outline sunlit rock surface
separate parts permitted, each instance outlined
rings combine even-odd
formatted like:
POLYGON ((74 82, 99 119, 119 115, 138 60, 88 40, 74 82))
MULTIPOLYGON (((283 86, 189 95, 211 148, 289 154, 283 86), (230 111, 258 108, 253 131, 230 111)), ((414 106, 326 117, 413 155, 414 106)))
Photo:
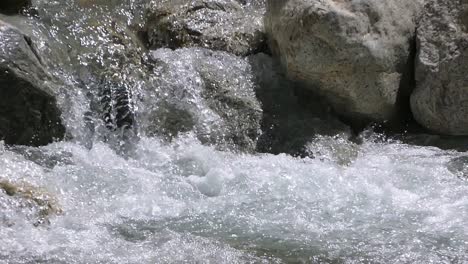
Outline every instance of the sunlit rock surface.
POLYGON ((310 156, 324 161, 328 161, 337 163, 344 166, 352 164, 358 157, 359 151, 360 146, 356 143, 351 141, 345 137, 339 135, 333 136, 323 136, 321 135, 316 137, 308 143, 307 147, 307 151, 310 156))
POLYGON ((248 1, 244 3, 233 0, 155 0, 150 3, 148 12, 146 25, 147 29, 147 36, 150 48, 157 48, 166 47, 174 49, 184 47, 203 47, 212 49, 226 51, 238 55, 246 55, 267 50, 266 46, 262 15, 264 10, 258 3, 255 5, 248 1))
POLYGON ((42 60, 32 39, 14 27, 0 20, 0 139, 9 144, 36 145, 43 145, 62 138, 65 132, 61 122, 61 112, 57 106, 55 95, 53 78, 43 66, 42 60))
POLYGON ((57 97, 61 109, 68 117, 64 122, 69 136, 89 146, 96 137, 105 140, 117 137, 126 130, 136 133, 134 118, 136 107, 132 97, 144 88, 148 79, 145 66, 140 63, 145 55, 145 49, 137 34, 136 28, 142 20, 142 14, 134 9, 142 10, 143 1, 75 1, 69 0, 64 2, 44 1, 36 1, 38 17, 34 19, 20 19, 16 17, 8 17, 10 22, 30 33, 32 39, 38 43, 38 52, 44 58, 43 62, 45 67, 53 76, 66 84, 57 97))
POLYGON ((356 123, 394 119, 398 115, 400 101, 405 102, 410 92, 413 54, 412 45, 416 30, 417 16, 421 8, 421 1, 405 0, 375 1, 344 1, 272 0, 267 3, 266 27, 272 51, 280 58, 290 78, 304 82, 308 88, 320 93, 330 102, 336 112, 356 123))
POLYGON ((313 140, 317 135, 325 135, 329 136, 342 135, 348 138, 351 134, 350 128, 339 121, 323 99, 304 90, 302 86, 297 83, 289 81, 283 73, 279 64, 270 57, 264 54, 259 54, 248 57, 254 77, 257 97, 261 103, 263 112, 262 125, 262 132, 257 147, 257 151, 277 154, 282 153, 286 153, 294 155, 308 155, 307 144, 313 140))
POLYGON ((418 54, 416 62, 416 77, 417 87, 411 97, 412 112, 419 123, 427 128, 440 134, 455 135, 468 135, 468 25, 468 1, 440 1, 433 0, 427 1, 417 32, 418 54))

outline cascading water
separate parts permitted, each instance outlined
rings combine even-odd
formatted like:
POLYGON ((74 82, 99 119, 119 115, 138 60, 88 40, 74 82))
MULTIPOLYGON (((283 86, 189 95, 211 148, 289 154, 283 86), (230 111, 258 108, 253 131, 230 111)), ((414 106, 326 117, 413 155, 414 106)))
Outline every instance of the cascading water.
MULTIPOLYGON (((57 82, 64 122, 70 135, 68 140, 37 148, 0 144, 0 179, 43 187, 45 193, 54 197, 60 212, 44 221, 36 221, 43 216, 25 203, 11 200, 6 191, 0 189, 0 263, 468 263, 468 153, 409 145, 397 141, 383 140, 371 132, 361 135, 361 144, 352 143, 343 136, 320 136, 308 143, 305 152, 313 153, 313 158, 256 153, 254 142, 261 134, 254 124, 260 112, 258 104, 249 100, 255 80, 248 75, 265 67, 263 75, 274 78, 263 62, 267 57, 260 55, 240 60, 224 53, 192 48, 175 51, 161 49, 143 57, 145 50, 127 31, 129 27, 139 28, 139 1, 44 1, 37 1, 39 17, 21 21, 13 17, 1 17, 32 35, 57 82), (233 95, 222 89, 230 84, 240 88, 233 95)), ((276 105, 272 105, 271 116, 281 115, 294 108, 275 110, 276 105)), ((301 116, 288 129, 310 121, 301 116)), ((266 96, 277 91, 268 83, 269 90, 262 91, 266 96)), ((280 88, 287 83, 276 81, 280 88)))

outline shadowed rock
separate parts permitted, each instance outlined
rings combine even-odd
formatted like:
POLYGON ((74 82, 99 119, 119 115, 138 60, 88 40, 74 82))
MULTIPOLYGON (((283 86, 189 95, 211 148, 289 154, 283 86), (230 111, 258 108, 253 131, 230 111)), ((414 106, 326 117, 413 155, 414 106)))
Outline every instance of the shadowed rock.
POLYGON ((1 0, 0 3, 0 12, 11 15, 9 14, 17 14, 19 13, 26 8, 31 6, 31 0, 1 0))
POLYGON ((65 131, 60 118, 61 113, 56 104, 54 93, 48 86, 51 82, 51 78, 44 68, 41 59, 30 38, 8 24, 0 21, 0 139, 4 139, 7 144, 12 144, 31 145, 35 146, 48 144, 54 140, 63 138, 65 131))
POLYGON ((328 106, 312 95, 302 92, 297 84, 286 79, 271 57, 262 53, 243 58, 228 53, 197 48, 187 48, 174 51, 167 49, 161 49, 151 52, 152 66, 155 74, 153 87, 143 97, 144 105, 148 107, 141 117, 143 126, 141 129, 148 135, 160 135, 170 140, 182 133, 193 132, 203 144, 214 145, 220 149, 237 150, 249 152, 286 153, 297 155, 306 154, 306 145, 317 135, 325 135, 350 134, 349 128, 334 117, 328 106))

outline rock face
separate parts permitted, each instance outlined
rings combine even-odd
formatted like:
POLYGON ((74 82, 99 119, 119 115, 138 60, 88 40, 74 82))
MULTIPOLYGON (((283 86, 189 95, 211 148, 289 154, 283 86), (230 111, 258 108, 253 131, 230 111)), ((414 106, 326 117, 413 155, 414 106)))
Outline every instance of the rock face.
POLYGON ((55 98, 51 90, 47 88, 47 84, 50 80, 50 77, 42 66, 40 58, 30 38, 29 38, 13 27, 1 21, 0 22, 0 134, 0 139, 9 144, 34 145, 33 146, 48 144, 54 140, 63 138, 65 130, 61 123, 60 115, 60 111, 57 107, 55 98))
POLYGON ((262 12, 258 9, 258 5, 254 5, 247 2, 243 5, 237 1, 233 0, 153 0, 150 5, 147 17, 147 35, 150 48, 154 49, 164 47, 174 49, 184 47, 200 47, 209 48, 215 50, 226 51, 238 55, 246 55, 260 51, 266 48, 262 12))
POLYGON ((153 88, 143 96, 143 106, 152 106, 148 109, 142 109, 142 123, 148 126, 140 128, 149 136, 156 135, 171 139, 183 133, 193 133, 202 143, 215 146, 219 149, 248 152, 285 153, 296 155, 306 154, 306 145, 318 134, 330 135, 345 134, 349 133, 349 128, 332 116, 329 110, 318 98, 307 97, 305 92, 295 93, 295 83, 288 81, 281 73, 280 68, 268 55, 261 53, 243 58, 228 53, 199 48, 186 48, 173 51, 169 49, 161 49, 151 52, 151 62, 155 76, 153 88))
POLYGON ((326 135, 331 136, 342 135, 345 137, 350 136, 351 132, 350 128, 339 121, 326 104, 321 98, 314 96, 308 91, 294 82, 289 81, 282 73, 281 66, 268 55, 260 53, 248 57, 255 80, 256 94, 261 103, 263 112, 262 125, 262 132, 257 145, 257 151, 276 154, 283 153, 287 153, 296 156, 311 156, 307 148, 308 143, 312 141, 319 135, 326 135))
POLYGON ((303 82, 312 89, 327 98, 337 113, 354 121, 380 121, 392 119, 398 111, 398 103, 400 94, 408 93, 411 71, 411 44, 415 33, 417 16, 421 7, 420 1, 406 0, 374 1, 369 0, 359 1, 326 0, 322 1, 296 0, 269 0, 267 7, 266 28, 273 53, 279 56, 290 78, 303 82))
POLYGON ((31 4, 31 0, 3 0, 1 1, 0 2, 0 11, 1 13, 10 14, 16 14, 20 12, 25 8, 29 7, 31 4))
POLYGON ((220 52, 197 48, 187 48, 174 51, 167 49, 161 49, 151 52, 152 67, 155 74, 153 87, 157 87, 142 98, 147 98, 143 105, 151 105, 150 109, 145 110, 146 115, 142 124, 149 124, 149 126, 142 128, 147 134, 164 136, 169 139, 185 132, 193 132, 202 143, 214 145, 222 149, 228 149, 246 151, 250 152, 255 150, 257 138, 260 134, 260 125, 262 117, 261 105, 256 98, 255 89, 251 68, 247 60, 224 52, 220 52))
POLYGON ((63 213, 55 198, 44 190, 34 186, 25 182, 12 182, 0 179, 0 225, 4 223, 8 225, 14 225, 14 219, 19 216, 23 217, 27 220, 31 222, 36 226, 49 223, 49 220, 51 216, 63 213))
POLYGON ((417 33, 418 54, 416 64, 416 75, 417 87, 411 97, 411 106, 415 119, 421 124, 429 129, 442 134, 455 135, 468 135, 468 1, 464 0, 449 1, 437 0, 431 0, 426 3, 422 18, 417 33))

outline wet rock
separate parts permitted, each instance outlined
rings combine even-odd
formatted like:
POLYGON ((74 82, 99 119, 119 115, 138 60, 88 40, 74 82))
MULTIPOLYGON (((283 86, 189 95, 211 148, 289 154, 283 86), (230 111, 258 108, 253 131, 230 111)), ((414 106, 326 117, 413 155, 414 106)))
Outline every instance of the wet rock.
POLYGON ((21 216, 26 218, 26 220, 30 221, 36 226, 49 223, 49 219, 54 215, 61 214, 62 210, 53 196, 43 189, 34 186, 25 182, 12 182, 0 179, 0 222, 6 223, 8 225, 14 225, 15 217, 21 216))
POLYGON ((302 88, 298 83, 292 82, 287 79, 282 72, 280 65, 274 61, 271 57, 265 54, 257 54, 248 58, 251 65, 256 87, 256 94, 262 105, 263 112, 262 123, 262 134, 259 139, 257 147, 257 151, 277 154, 282 153, 304 156, 310 156, 310 152, 307 147, 309 142, 313 141, 317 135, 329 136, 344 135, 351 136, 350 128, 338 120, 327 104, 319 97, 302 88))
POLYGON ((342 1, 270 0, 267 5, 266 28, 272 50, 281 60, 290 78, 305 83, 308 88, 323 95, 338 113, 356 123, 394 119, 398 112, 400 95, 409 93, 412 69, 411 43, 415 34, 416 22, 420 9, 420 1, 406 0, 376 1, 342 1))
POLYGON ((359 151, 359 145, 355 143, 344 137, 338 135, 333 137, 329 136, 319 136, 317 137, 307 145, 307 150, 310 156, 321 160, 334 162, 343 166, 348 166, 352 164, 354 160, 358 157, 359 151))
MULTIPOLYGON (((73 165, 72 153, 65 151, 52 151, 46 148, 40 148, 18 145, 7 146, 8 150, 21 155, 28 160, 33 162, 45 168, 52 169, 60 165, 73 165)), ((0 146, 0 154, 2 151, 2 146, 0 146)))
POLYGON ((251 5, 246 2, 242 6, 239 2, 232 0, 193 0, 189 1, 179 0, 168 0, 162 1, 159 0, 151 2, 147 17, 147 36, 150 47, 154 49, 163 47, 167 47, 173 49, 184 47, 202 47, 229 52, 238 55, 246 55, 262 51, 266 48, 263 24, 262 11, 256 5, 251 5))
POLYGON ((50 76, 43 66, 42 61, 32 40, 17 29, 4 22, 0 21, 0 134, 0 138, 9 144, 34 145, 32 146, 44 145, 63 138, 65 131, 60 118, 61 112, 57 106, 54 91, 50 88, 52 81, 50 76))
POLYGON ((241 4, 247 6, 251 6, 256 8, 259 9, 265 9, 267 0, 236 0, 241 4))
POLYGON ((438 133, 450 135, 468 135, 468 31, 468 1, 464 0, 451 1, 431 0, 426 3, 421 21, 420 21, 417 34, 418 54, 416 62, 416 75, 417 87, 411 97, 411 106, 415 119, 422 125, 429 129, 438 133))
POLYGON ((142 124, 148 124, 143 129, 148 135, 160 135, 170 139, 181 133, 191 131, 195 133, 200 141, 206 144, 212 144, 222 149, 236 149, 246 151, 254 151, 257 139, 260 134, 260 124, 262 116, 262 112, 260 104, 256 98, 251 68, 247 60, 224 52, 220 52, 197 48, 188 48, 174 51, 167 49, 161 49, 150 52, 155 75, 153 90, 143 97, 146 101, 145 105, 151 105, 143 119, 142 124))
POLYGON ((0 11, 1 13, 10 14, 17 14, 24 10, 26 8, 30 7, 31 5, 31 0, 3 0, 1 1, 0 2, 0 11))
MULTIPOLYGON (((73 73, 72 77, 81 91, 85 94, 90 105, 88 113, 81 114, 76 118, 84 118, 87 124, 86 131, 75 133, 82 136, 78 140, 91 147, 93 139, 119 142, 128 138, 134 138, 136 130, 135 108, 133 95, 138 93, 138 89, 146 84, 148 79, 146 67, 142 63, 146 48, 132 29, 117 15, 113 16, 108 9, 115 8, 116 13, 122 7, 117 5, 116 1, 78 1, 77 5, 69 8, 79 9, 80 12, 68 10, 54 10, 63 11, 62 16, 70 14, 72 16, 53 21, 54 25, 62 29, 60 37, 60 47, 69 53, 63 56, 70 59, 64 65, 70 65, 68 71, 73 73)), ((50 5, 42 8, 44 12, 42 16, 51 19, 55 19, 55 13, 49 10, 50 5)))

